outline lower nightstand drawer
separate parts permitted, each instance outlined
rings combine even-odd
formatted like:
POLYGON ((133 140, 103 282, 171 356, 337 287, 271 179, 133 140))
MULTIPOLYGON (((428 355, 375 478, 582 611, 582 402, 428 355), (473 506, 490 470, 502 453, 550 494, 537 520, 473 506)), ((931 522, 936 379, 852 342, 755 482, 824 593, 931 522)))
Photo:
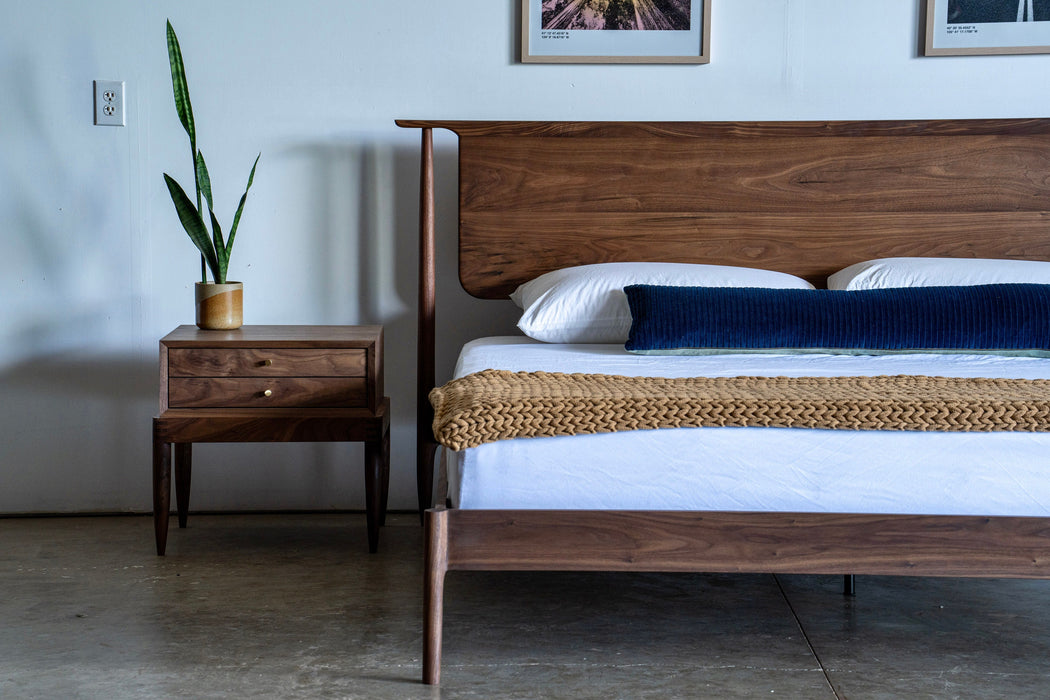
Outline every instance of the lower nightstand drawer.
POLYGON ((279 408, 308 407, 312 408, 361 407, 367 405, 367 383, 364 377, 283 377, 277 378, 170 378, 168 404, 171 408, 279 408))

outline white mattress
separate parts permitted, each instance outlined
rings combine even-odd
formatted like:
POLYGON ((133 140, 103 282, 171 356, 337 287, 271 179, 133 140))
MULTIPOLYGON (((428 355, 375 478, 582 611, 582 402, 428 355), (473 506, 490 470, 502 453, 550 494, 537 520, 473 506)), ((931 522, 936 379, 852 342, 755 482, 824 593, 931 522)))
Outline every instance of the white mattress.
MULTIPOLYGON (((449 497, 454 507, 476 509, 585 509, 904 513, 1050 516, 1050 433, 945 433, 764 428, 682 428, 580 436, 506 440, 446 455, 449 497)), ((464 347, 455 371, 456 377, 487 368, 605 373, 635 376, 804 376, 909 374, 1030 378, 1050 378, 1049 359, 970 355, 831 356, 827 355, 735 355, 684 357, 633 356, 617 345, 561 345, 540 343, 520 336, 475 340, 464 347)))

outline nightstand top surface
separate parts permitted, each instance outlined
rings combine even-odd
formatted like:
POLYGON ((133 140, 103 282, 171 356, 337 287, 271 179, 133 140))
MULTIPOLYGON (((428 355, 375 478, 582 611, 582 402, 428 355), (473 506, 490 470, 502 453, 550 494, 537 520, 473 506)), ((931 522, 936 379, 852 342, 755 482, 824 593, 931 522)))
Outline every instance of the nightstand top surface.
POLYGON ((181 325, 162 339, 161 344, 171 347, 205 347, 210 346, 239 347, 253 347, 263 344, 271 347, 366 347, 375 343, 382 337, 383 326, 377 325, 246 325, 231 331, 202 330, 192 325, 181 325))

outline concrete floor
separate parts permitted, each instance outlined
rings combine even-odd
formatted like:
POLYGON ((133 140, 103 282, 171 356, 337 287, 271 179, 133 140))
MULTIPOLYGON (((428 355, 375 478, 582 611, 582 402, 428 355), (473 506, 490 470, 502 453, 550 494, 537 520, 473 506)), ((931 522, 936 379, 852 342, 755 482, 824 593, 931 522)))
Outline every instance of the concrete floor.
POLYGON ((393 516, 383 531, 378 555, 366 553, 364 517, 356 515, 191 516, 189 530, 171 529, 167 558, 155 557, 149 517, 0 519, 0 698, 632 698, 777 697, 800 698, 1050 698, 1050 582, 860 577, 857 599, 842 597, 840 577, 452 572, 446 592, 444 681, 440 689, 420 685, 421 593, 421 530, 414 515, 393 516))

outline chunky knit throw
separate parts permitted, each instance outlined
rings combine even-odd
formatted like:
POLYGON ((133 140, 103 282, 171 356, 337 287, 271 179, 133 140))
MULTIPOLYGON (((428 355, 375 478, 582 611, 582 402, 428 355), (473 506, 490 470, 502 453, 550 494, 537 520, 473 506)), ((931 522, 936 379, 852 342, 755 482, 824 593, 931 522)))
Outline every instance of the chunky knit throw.
POLYGON ((439 442, 455 451, 502 439, 602 433, 626 430, 710 426, 940 431, 1050 431, 1050 380, 929 377, 925 376, 665 378, 486 370, 453 380, 429 393, 435 410, 434 433, 439 442))

